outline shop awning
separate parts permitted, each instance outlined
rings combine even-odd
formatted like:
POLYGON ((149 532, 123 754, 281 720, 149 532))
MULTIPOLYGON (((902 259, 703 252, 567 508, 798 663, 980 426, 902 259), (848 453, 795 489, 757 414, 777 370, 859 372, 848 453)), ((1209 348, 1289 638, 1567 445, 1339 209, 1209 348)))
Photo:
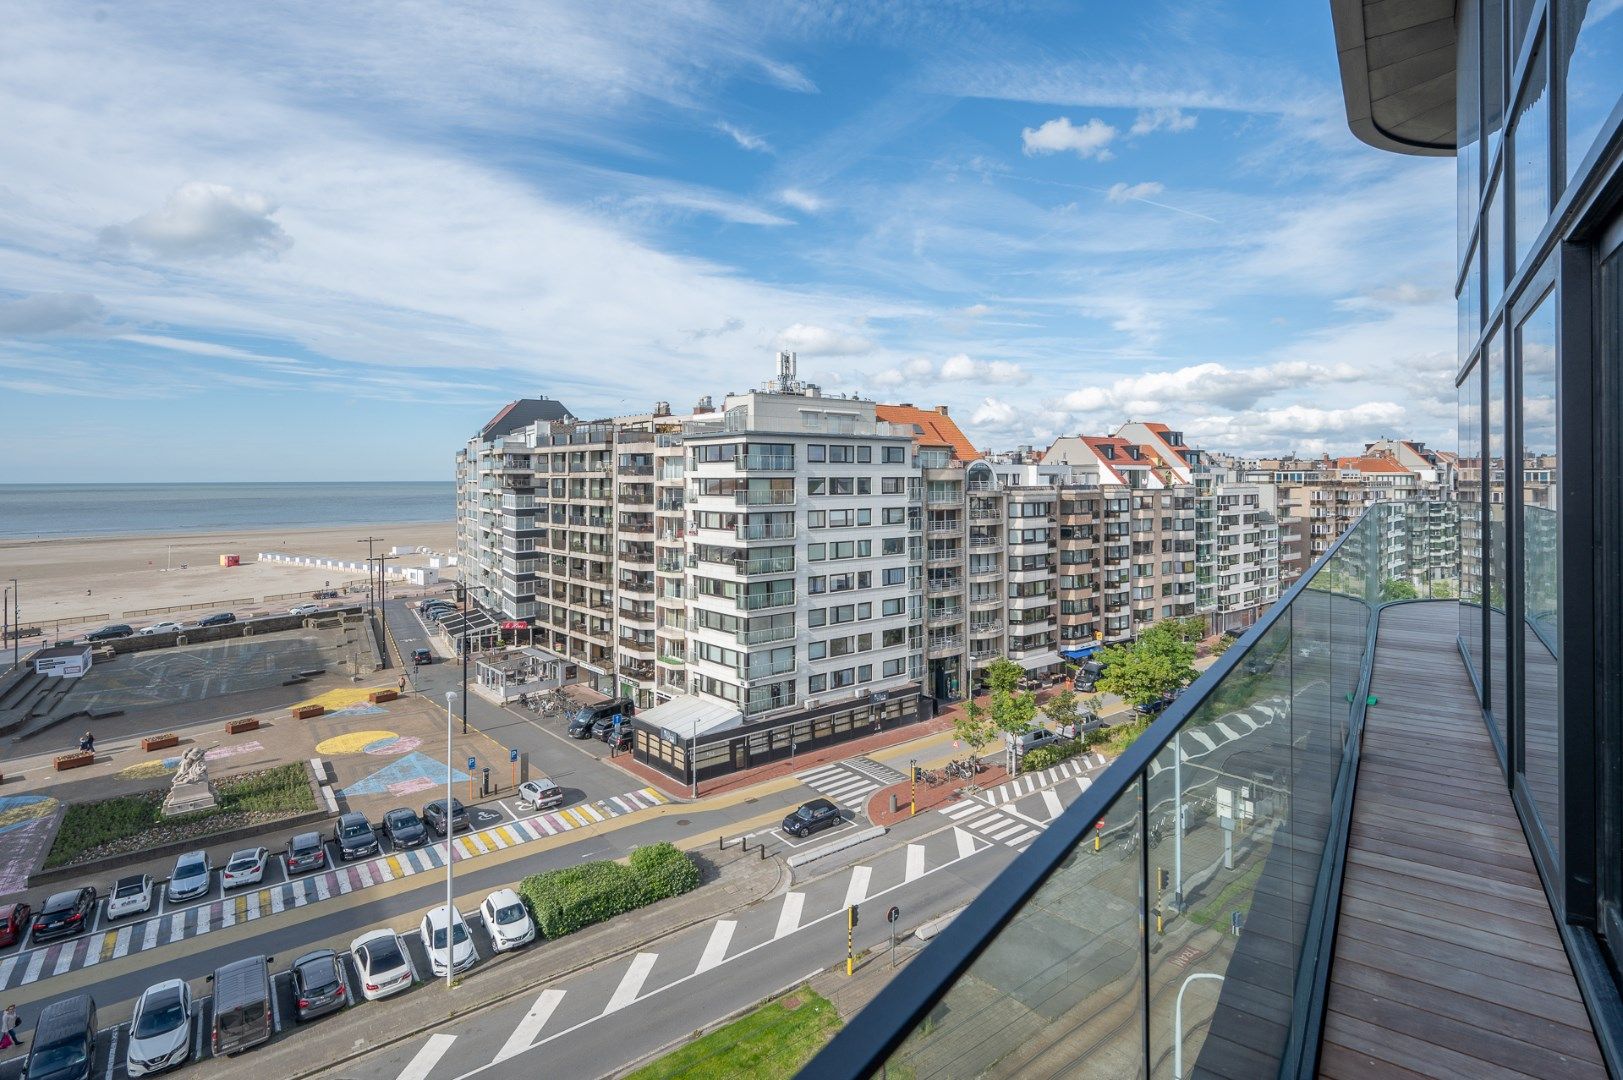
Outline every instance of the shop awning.
POLYGON ((1029 672, 1037 669, 1050 667, 1059 663, 1060 658, 1058 652, 1047 652, 1035 656, 1018 659, 1016 662, 1025 670, 1029 672))
POLYGON ((656 731, 666 743, 681 744, 712 733, 742 726, 742 714, 736 707, 690 695, 678 698, 636 714, 635 721, 639 727, 656 731))
POLYGON ((1097 643, 1089 643, 1075 648, 1061 650, 1060 655, 1068 659, 1075 660, 1087 657, 1098 651, 1102 646, 1097 643))

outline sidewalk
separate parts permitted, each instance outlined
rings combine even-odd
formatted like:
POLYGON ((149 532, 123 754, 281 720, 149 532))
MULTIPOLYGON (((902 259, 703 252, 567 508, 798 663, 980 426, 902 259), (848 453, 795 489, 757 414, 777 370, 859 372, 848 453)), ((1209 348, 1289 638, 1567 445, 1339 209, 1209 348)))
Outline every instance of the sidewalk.
MULTIPOLYGON (((255 1073, 298 1080, 322 1074, 403 1040, 424 1036, 437 1026, 524 995, 549 982, 639 949, 688 927, 710 921, 770 897, 786 886, 790 876, 780 859, 765 859, 733 849, 726 852, 696 851, 706 882, 691 893, 646 907, 555 941, 542 941, 519 952, 487 959, 466 973, 452 992, 430 979, 407 993, 411 1008, 377 1008, 367 1003, 347 1010, 312 1027, 295 1029, 290 1022, 274 1042, 253 1052, 255 1073)), ((192 1073, 201 1077, 233 1077, 240 1074, 240 1063, 230 1059, 211 1059, 192 1066, 192 1073)), ((347 948, 347 939, 327 944, 334 949, 347 948)))

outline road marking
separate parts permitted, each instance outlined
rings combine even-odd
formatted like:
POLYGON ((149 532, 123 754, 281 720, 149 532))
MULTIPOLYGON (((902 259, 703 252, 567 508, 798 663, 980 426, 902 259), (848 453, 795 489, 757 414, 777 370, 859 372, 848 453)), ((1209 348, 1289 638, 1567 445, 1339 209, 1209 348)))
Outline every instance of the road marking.
POLYGON ((390 855, 386 861, 394 877, 401 877, 406 876, 406 872, 403 867, 399 855, 390 855))
POLYGON ((159 919, 154 918, 146 921, 143 928, 142 943, 140 947, 141 951, 145 951, 156 946, 161 923, 159 919))
POLYGON ((552 988, 543 991, 515 1028, 493 1061, 500 1062, 518 1055, 529 1049, 540 1031, 550 1018, 565 995, 565 991, 552 988))
POLYGON ((180 940, 184 933, 185 912, 174 913, 170 918, 170 943, 180 940))
POLYGON ((803 893, 797 892, 790 892, 785 895, 784 904, 779 917, 774 935, 774 939, 783 937, 797 929, 805 897, 803 893))
POLYGON ((1001 842, 1007 837, 1023 830, 1024 826, 1018 823, 1011 822, 1006 819, 1002 819, 996 824, 984 830, 986 835, 1001 842))
POLYGON ((260 916, 263 904, 262 898, 267 891, 262 889, 246 896, 247 903, 244 917, 250 921, 255 920, 260 916))
POLYGON ((109 1043, 109 1049, 105 1076, 112 1077, 115 1071, 118 1055, 119 1035, 122 1025, 113 1027, 109 1043))
POLYGON ((0 962, 0 988, 6 987, 9 983, 10 978, 18 962, 19 956, 13 955, 0 962))
POLYGON ((1030 830, 1018 836, 1010 838, 1007 842, 1009 845, 1017 848, 1027 843, 1038 835, 1038 830, 1030 830))
POLYGON ((633 959, 604 1011, 605 1015, 619 1010, 635 1001, 659 954, 640 952, 633 959))
POLYGON ((953 830, 955 837, 959 858, 966 858, 976 852, 975 842, 971 834, 964 830, 955 826, 953 830))
POLYGON ((1090 777, 1084 776, 1076 778, 1081 792, 1086 792, 1091 786, 1092 781, 1090 777))
POLYGON ((939 812, 948 817, 955 819, 966 814, 974 811, 978 807, 972 802, 963 802, 957 804, 941 808, 939 812))
POLYGON ((1208 752, 1216 749, 1217 745, 1206 733, 1198 730, 1191 730, 1184 733, 1187 737, 1204 746, 1208 752))
POLYGON ((272 914, 279 914, 284 910, 285 904, 285 889, 279 888, 271 892, 270 897, 270 908, 272 914))
POLYGON ((28 985, 37 980, 46 960, 49 949, 43 948, 36 948, 20 981, 20 985, 28 985))
POLYGON ((53 975, 60 975, 66 972, 72 964, 75 948, 78 942, 70 942, 56 947, 55 963, 53 967, 53 975))
POLYGON ((277 987, 278 975, 273 975, 271 979, 271 987, 270 1002, 272 1010, 273 1024, 273 1032, 279 1033, 282 1027, 279 1008, 279 995, 277 987))
POLYGON ((872 871, 870 866, 858 866, 853 868, 852 875, 848 888, 843 906, 848 907, 861 903, 865 898, 872 871))
POLYGON ((486 832, 485 835, 488 841, 496 846, 499 850, 503 850, 510 845, 507 836, 507 831, 505 826, 499 826, 486 832))
POLYGON ((923 875, 925 867, 925 847, 920 844, 908 844, 906 854, 906 868, 904 882, 910 882, 923 875))
POLYGON ((1229 740, 1233 740, 1241 737, 1226 725, 1219 721, 1213 725, 1229 740))
POLYGON ((1057 793, 1049 789, 1042 792, 1042 798, 1050 820, 1058 817, 1063 812, 1063 805, 1057 793))
POLYGON ((701 957, 695 972, 696 974, 713 968, 723 962, 737 924, 736 920, 719 920, 714 925, 711 936, 701 957))
POLYGON ((607 819, 607 815, 603 814, 594 807, 590 805, 583 805, 578 809, 587 816, 592 819, 592 823, 600 822, 607 819))
POLYGON ((328 881, 330 873, 324 873, 313 879, 315 889, 318 900, 323 901, 330 899, 332 891, 328 881))
POLYGON ((111 958, 112 947, 116 942, 116 935, 105 932, 93 940, 87 951, 84 966, 89 967, 111 958))
POLYGON ((449 1050, 456 1039, 456 1035, 434 1034, 412 1059, 396 1080, 425 1080, 449 1050))
POLYGON ((133 930, 132 926, 126 926, 117 931, 115 943, 112 953, 112 959, 118 959, 127 954, 133 930))

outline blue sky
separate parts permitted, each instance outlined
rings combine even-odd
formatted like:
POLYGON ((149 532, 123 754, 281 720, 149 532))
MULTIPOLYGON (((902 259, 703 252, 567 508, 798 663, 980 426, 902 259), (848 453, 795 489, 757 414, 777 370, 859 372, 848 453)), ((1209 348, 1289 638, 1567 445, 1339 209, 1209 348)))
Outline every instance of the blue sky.
POLYGON ((746 389, 770 376, 777 347, 798 349, 802 375, 831 391, 947 406, 980 446, 1007 447, 1137 419, 1165 419, 1203 446, 1240 453, 1346 451, 1383 434, 1453 446, 1452 162, 1389 156, 1357 144, 1345 126, 1326 2, 723 4, 324 4, 80 6, 20 0, 0 45, 0 481, 425 479, 449 476, 451 454, 479 423, 516 395, 553 395, 581 416, 614 415, 746 389))

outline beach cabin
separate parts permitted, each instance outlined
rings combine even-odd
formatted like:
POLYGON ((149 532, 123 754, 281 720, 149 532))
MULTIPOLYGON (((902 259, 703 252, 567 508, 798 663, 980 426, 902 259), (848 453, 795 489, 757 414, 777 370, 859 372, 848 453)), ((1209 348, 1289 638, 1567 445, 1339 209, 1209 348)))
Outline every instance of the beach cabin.
POLYGON ((88 644, 55 645, 41 650, 31 657, 35 672, 40 675, 73 678, 82 677, 92 666, 92 647, 88 644))

